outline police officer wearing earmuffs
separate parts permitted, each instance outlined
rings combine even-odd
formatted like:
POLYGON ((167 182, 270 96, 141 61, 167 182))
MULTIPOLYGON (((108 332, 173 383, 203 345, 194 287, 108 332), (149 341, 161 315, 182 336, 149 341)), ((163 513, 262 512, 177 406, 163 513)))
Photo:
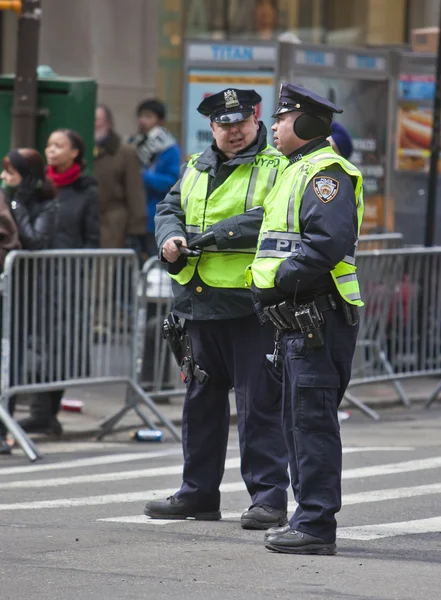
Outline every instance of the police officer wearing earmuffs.
POLYGON ((248 271, 255 307, 262 320, 271 320, 279 332, 273 359, 283 371, 283 425, 289 456, 292 486, 298 507, 286 526, 269 529, 265 535, 265 546, 274 552, 299 554, 336 554, 336 513, 341 509, 341 484, 342 452, 337 410, 349 382, 358 328, 358 309, 362 304, 355 266, 355 254, 363 213, 362 175, 354 165, 335 152, 326 138, 330 135, 333 114, 343 112, 334 104, 301 86, 282 83, 273 127, 275 147, 292 161, 265 200, 263 220, 256 257, 248 271))

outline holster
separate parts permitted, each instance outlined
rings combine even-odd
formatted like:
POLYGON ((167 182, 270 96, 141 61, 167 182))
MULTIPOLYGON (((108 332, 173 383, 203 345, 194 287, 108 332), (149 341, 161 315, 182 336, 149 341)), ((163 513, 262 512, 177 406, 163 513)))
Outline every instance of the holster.
POLYGON ((194 362, 190 337, 185 332, 178 318, 171 312, 164 321, 162 331, 164 338, 181 371, 184 380, 186 381, 194 377, 201 383, 205 383, 209 375, 194 362))

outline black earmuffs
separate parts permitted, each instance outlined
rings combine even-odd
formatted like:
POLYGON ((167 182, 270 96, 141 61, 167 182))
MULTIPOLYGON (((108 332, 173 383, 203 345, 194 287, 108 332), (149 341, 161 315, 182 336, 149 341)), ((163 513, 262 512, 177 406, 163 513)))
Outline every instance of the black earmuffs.
POLYGON ((331 133, 330 121, 329 124, 316 116, 308 113, 303 113, 294 122, 293 126, 294 132, 301 140, 310 140, 319 137, 328 137, 331 133))

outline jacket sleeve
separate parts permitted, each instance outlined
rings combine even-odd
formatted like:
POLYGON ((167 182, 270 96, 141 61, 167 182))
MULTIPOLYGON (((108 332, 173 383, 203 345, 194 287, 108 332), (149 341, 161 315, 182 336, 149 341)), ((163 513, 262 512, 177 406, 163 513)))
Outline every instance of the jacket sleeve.
POLYGON ((181 206, 181 180, 178 180, 164 199, 157 204, 155 220, 155 233, 157 245, 160 250, 166 241, 171 237, 180 236, 187 238, 185 224, 185 214, 181 206))
POLYGON ((145 195, 141 173, 141 164, 134 148, 128 146, 124 146, 125 156, 124 180, 125 190, 125 195, 129 213, 129 218, 127 232, 128 235, 142 235, 146 233, 146 208, 145 195))
POLYGON ((88 195, 83 216, 83 243, 82 247, 85 249, 89 248, 92 249, 100 248, 100 215, 99 210, 98 187, 94 185, 88 189, 88 195))
POLYGON ((263 218, 263 207, 257 207, 247 211, 243 214, 228 218, 213 225, 212 228, 216 240, 216 244, 219 250, 232 249, 256 248, 259 234, 263 218))
POLYGON ((0 189, 0 271, 3 271, 5 259, 8 252, 20 248, 20 244, 19 240, 17 227, 13 217, 12 217, 8 202, 4 193, 0 189))
POLYGON ((298 247, 291 257, 282 262, 276 274, 275 282, 277 288, 286 294, 310 290, 318 278, 330 272, 346 255, 350 254, 357 239, 357 211, 353 181, 339 166, 334 165, 320 172, 307 187, 303 196, 300 212, 300 226, 301 240, 298 247), (334 179, 337 186, 337 193, 331 201, 324 202, 315 190, 314 181, 321 176, 334 179))
POLYGON ((55 231, 56 215, 57 210, 55 201, 38 201, 40 210, 36 217, 32 218, 29 209, 29 204, 21 201, 20 196, 18 192, 11 204, 12 212, 16 223, 21 244, 24 249, 31 250, 41 250, 50 249, 55 231))
POLYGON ((151 190, 157 193, 164 194, 168 193, 171 187, 175 184, 179 177, 180 165, 180 154, 179 147, 175 145, 164 151, 150 167, 143 169, 143 179, 147 192, 151 190))

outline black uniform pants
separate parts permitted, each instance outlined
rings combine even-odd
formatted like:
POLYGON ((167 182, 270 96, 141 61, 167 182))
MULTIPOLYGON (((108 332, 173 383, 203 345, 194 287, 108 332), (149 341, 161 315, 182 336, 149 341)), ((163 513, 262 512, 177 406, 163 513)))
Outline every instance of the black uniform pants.
POLYGON ((241 460, 241 474, 254 504, 266 504, 282 509, 286 509, 289 482, 287 456, 281 421, 281 379, 265 356, 273 351, 274 328, 271 324, 261 326, 254 314, 243 318, 213 321, 187 321, 186 326, 192 341, 195 362, 209 374, 209 379, 202 384, 194 378, 188 383, 183 415, 183 443, 184 459, 183 482, 180 490, 176 496, 198 509, 207 511, 218 510, 220 503, 219 487, 223 476, 228 437, 230 409, 229 400, 229 390, 235 387, 241 460))
POLYGON ((298 332, 284 333, 282 340, 282 349, 284 357, 283 424, 289 455, 292 488, 298 507, 290 521, 290 528, 331 541, 335 541, 336 531, 335 514, 341 509, 341 487, 342 451, 337 410, 349 382, 358 328, 347 325, 341 312, 329 310, 323 313, 324 319, 325 346, 320 349, 309 349, 305 347, 303 335, 298 332))

